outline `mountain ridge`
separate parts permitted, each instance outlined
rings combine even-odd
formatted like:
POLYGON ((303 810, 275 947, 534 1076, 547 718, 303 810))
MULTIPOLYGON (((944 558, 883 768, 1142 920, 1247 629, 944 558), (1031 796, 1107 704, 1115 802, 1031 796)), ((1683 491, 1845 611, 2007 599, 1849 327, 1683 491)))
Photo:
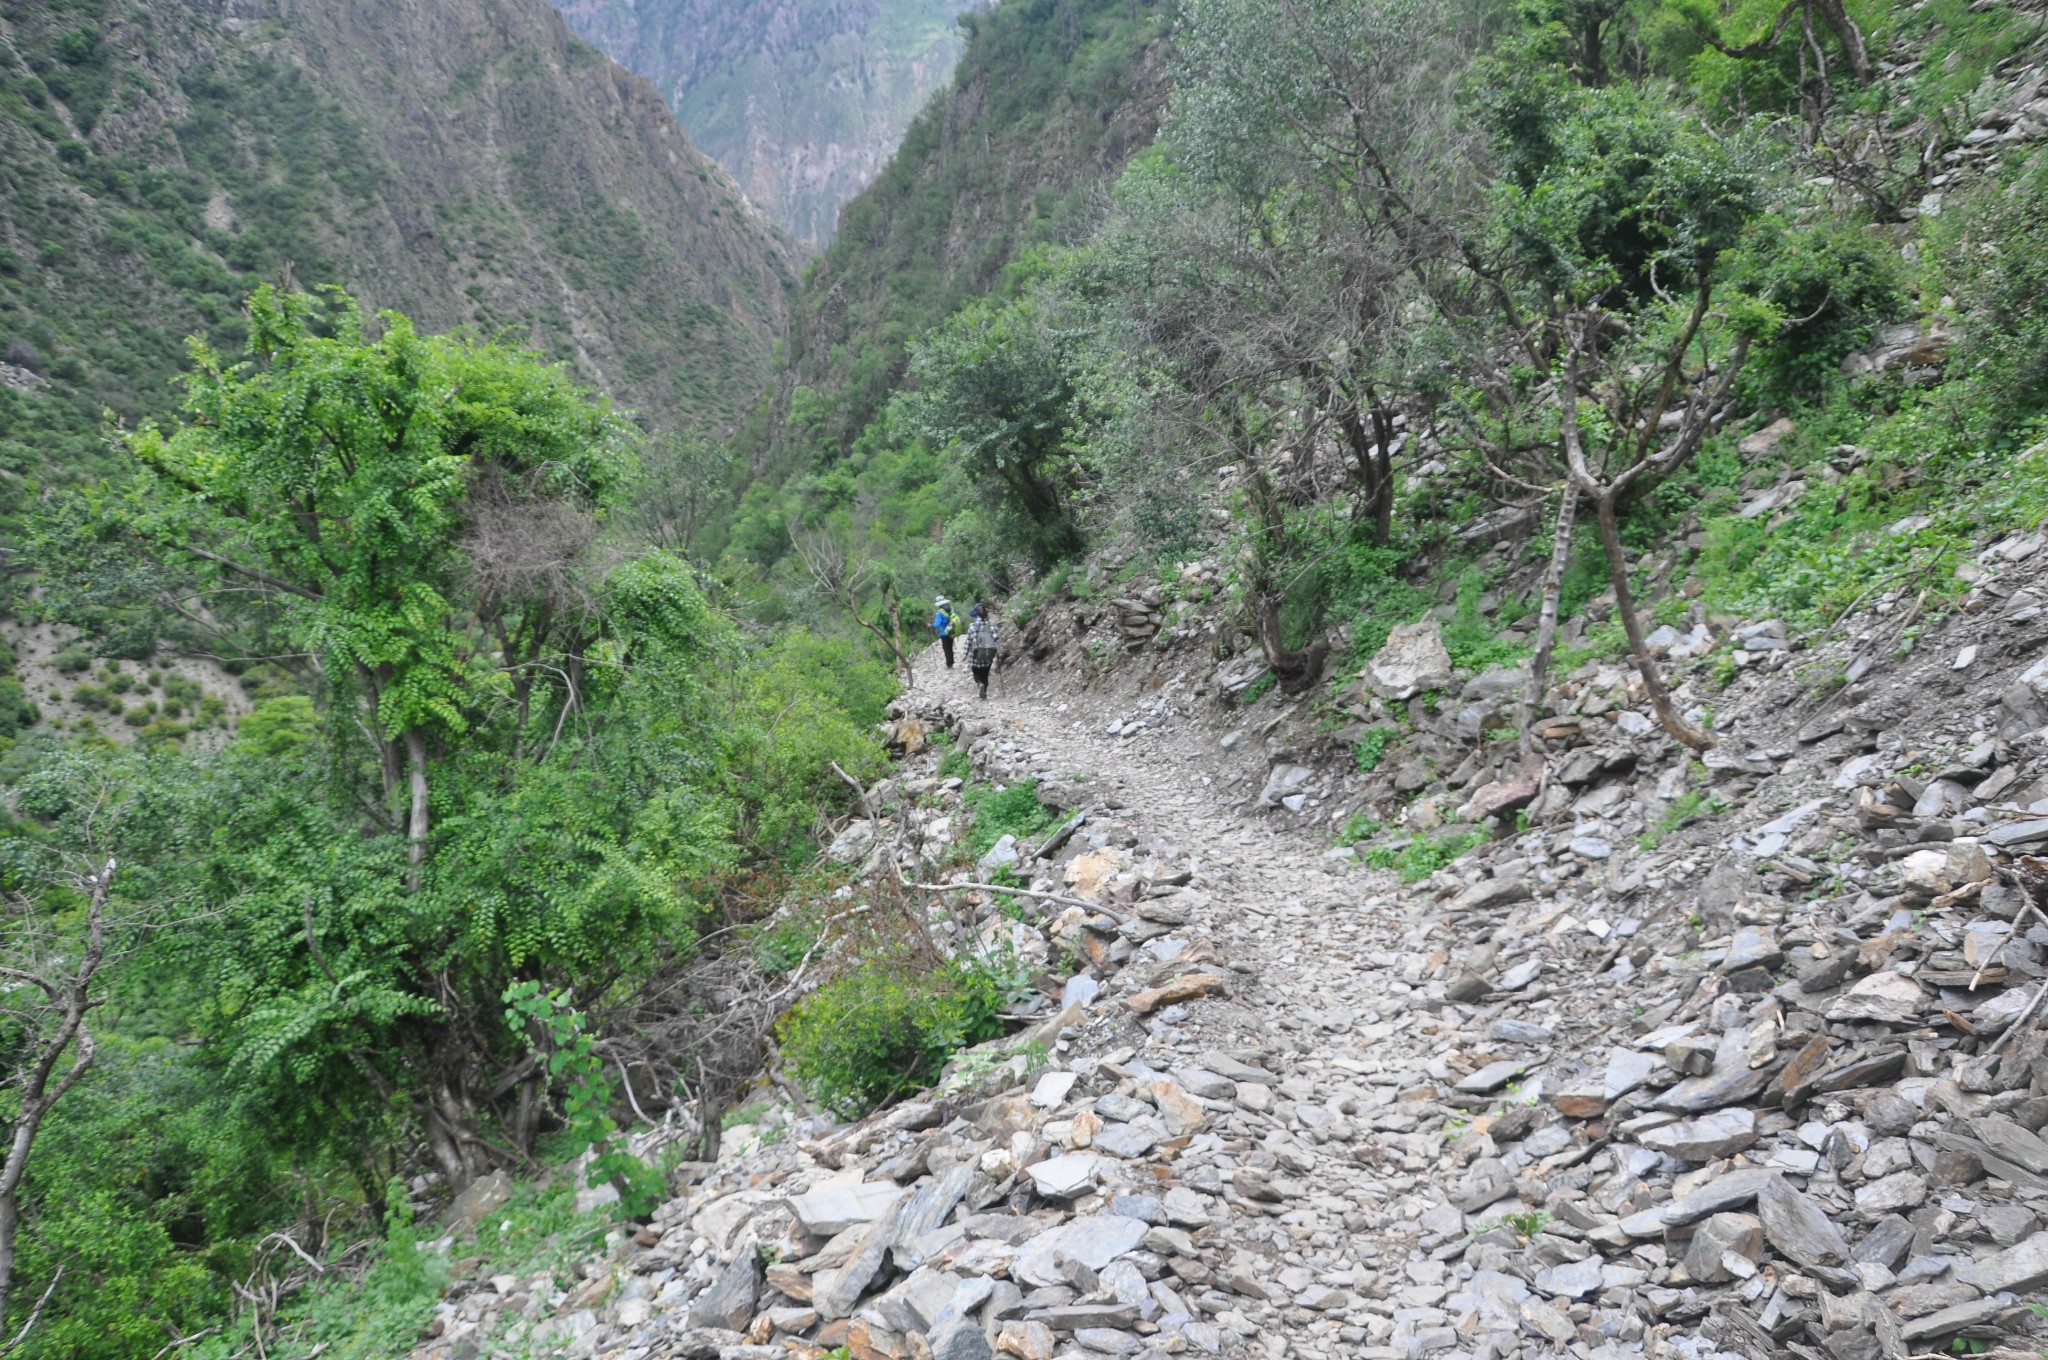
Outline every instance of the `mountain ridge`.
POLYGON ((796 278, 792 248, 718 167, 690 144, 652 86, 581 42, 541 0, 476 0, 434 5, 392 0, 338 7, 298 6, 283 0, 173 3, 134 11, 81 0, 66 7, 10 10, 0 33, 0 343, 16 376, 0 388, 0 461, 15 475, 67 477, 95 466, 100 409, 130 422, 164 413, 188 333, 227 347, 239 343, 241 296, 265 277, 345 285, 369 307, 403 310, 427 331, 469 328, 541 350, 657 427, 728 428, 752 403, 796 278))
POLYGON ((882 171, 914 115, 948 79, 963 45, 954 18, 968 7, 959 0, 834 0, 800 15, 787 5, 684 0, 648 5, 616 0, 555 0, 572 28, 626 66, 654 80, 698 145, 727 169, 750 197, 798 239, 819 247, 830 241, 840 209, 882 171))

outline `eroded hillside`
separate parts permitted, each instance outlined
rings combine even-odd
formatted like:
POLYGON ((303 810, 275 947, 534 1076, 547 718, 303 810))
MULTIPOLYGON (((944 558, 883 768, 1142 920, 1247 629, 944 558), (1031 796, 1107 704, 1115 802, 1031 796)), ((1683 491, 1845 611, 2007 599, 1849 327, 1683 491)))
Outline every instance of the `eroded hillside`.
POLYGON ((189 333, 231 346, 241 338, 241 300, 257 282, 287 274, 302 285, 342 283, 372 307, 399 307, 430 332, 465 326, 537 347, 659 425, 721 426, 749 405, 784 313, 793 270, 784 240, 682 133, 653 89, 575 39, 541 0, 477 0, 433 5, 394 0, 334 6, 163 4, 141 9, 84 2, 9 7, 0 22, 0 348, 0 451, 13 478, 65 479, 100 467, 100 411, 130 422, 165 412, 189 333))

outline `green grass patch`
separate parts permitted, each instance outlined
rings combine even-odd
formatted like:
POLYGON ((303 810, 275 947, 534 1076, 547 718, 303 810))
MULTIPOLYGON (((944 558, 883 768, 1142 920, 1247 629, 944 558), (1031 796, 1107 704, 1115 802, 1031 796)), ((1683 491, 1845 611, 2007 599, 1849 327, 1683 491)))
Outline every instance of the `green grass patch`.
POLYGON ((968 838, 972 854, 977 858, 985 854, 1006 834, 1014 836, 1020 843, 1048 834, 1060 824, 1064 814, 1037 801, 1035 781, 1023 781, 998 790, 985 786, 965 790, 962 800, 973 816, 968 838))
POLYGON ((1679 830, 1696 817, 1716 813, 1724 806, 1720 800, 1712 797, 1700 790, 1687 790, 1676 798, 1655 823, 1639 837, 1638 844, 1644 850, 1655 850, 1665 837, 1679 830))
POLYGON ((1345 821, 1338 833, 1337 840, 1340 845, 1349 846, 1371 839, 1383 830, 1383 824, 1368 814, 1360 812, 1354 814, 1345 821))
POLYGON ((1449 833, 1430 839, 1417 839, 1404 846, 1381 846, 1369 851, 1363 859, 1369 867, 1396 870, 1404 883, 1418 882, 1450 864, 1463 855, 1485 843, 1487 839, 1484 833, 1475 831, 1468 833, 1449 833))
POLYGON ((1396 735, 1393 729, 1385 727, 1375 727, 1368 730, 1352 747, 1356 768, 1361 773, 1370 773, 1378 768, 1389 744, 1396 735))

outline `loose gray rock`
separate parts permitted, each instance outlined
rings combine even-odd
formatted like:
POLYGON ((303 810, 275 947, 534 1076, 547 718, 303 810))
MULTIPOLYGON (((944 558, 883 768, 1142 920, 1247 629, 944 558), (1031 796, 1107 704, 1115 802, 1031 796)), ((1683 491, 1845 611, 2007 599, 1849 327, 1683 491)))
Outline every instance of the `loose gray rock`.
POLYGON ((759 1293, 760 1263, 755 1252, 743 1247, 707 1290, 694 1301, 689 1311, 689 1325, 698 1328, 716 1328, 743 1331, 752 1319, 759 1293))
POLYGON ((1727 1212, 1713 1215, 1700 1225, 1694 1233, 1684 1260, 1684 1268, 1688 1277, 1697 1282, 1711 1284, 1750 1277, 1764 1253, 1764 1236, 1760 1220, 1751 1214, 1727 1212))
POLYGON ((1703 1162, 1729 1156, 1756 1143, 1756 1124, 1754 1111, 1739 1108, 1719 1110, 1692 1120, 1686 1120, 1641 1132, 1637 1140, 1644 1146, 1686 1161, 1703 1162))
POLYGON ((1021 1249, 1011 1267, 1011 1275, 1020 1282, 1042 1288, 1065 1283, 1065 1277, 1055 1268, 1056 1257, 1079 1262, 1096 1271, 1140 1245, 1150 1227, 1140 1219, 1106 1214, 1077 1219, 1033 1238, 1021 1249))
POLYGON ((1844 1267, 1851 1258, 1847 1239, 1819 1206, 1781 1178, 1772 1178, 1762 1184, 1758 1196, 1758 1210, 1763 1230, 1773 1248, 1797 1264, 1810 1268, 1844 1267))

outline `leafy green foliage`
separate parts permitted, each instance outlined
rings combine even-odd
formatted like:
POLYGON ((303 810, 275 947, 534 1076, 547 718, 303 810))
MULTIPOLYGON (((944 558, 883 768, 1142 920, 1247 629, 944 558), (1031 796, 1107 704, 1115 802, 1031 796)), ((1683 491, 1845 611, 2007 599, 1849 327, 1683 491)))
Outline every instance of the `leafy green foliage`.
POLYGON ((1754 359, 1750 375, 1759 405, 1785 403, 1822 395, 1841 381, 1839 370, 1843 358, 1867 345, 1879 325, 1903 309, 1906 300, 1900 263, 1860 222, 1793 225, 1773 216, 1756 223, 1741 246, 1735 271, 1743 286, 1765 298, 1787 320, 1771 334, 1754 359))
POLYGON ((65 1270, 31 1342, 30 1354, 113 1360, 154 1352, 167 1334, 184 1335, 205 1329, 231 1302, 228 1282, 248 1272, 253 1239, 294 1197, 289 1162, 269 1145, 256 1121, 238 1117, 232 1098, 207 1071, 162 1037, 133 1043, 117 1037, 103 1045, 90 1079, 58 1105, 38 1140, 24 1189, 32 1210, 24 1225, 16 1278, 46 1283, 65 1270))
POLYGON ((1339 832, 1337 839, 1339 845, 1349 846, 1372 839, 1384 829, 1382 823, 1365 813, 1356 813, 1346 819, 1339 832))
POLYGON ((263 701, 237 722, 237 748, 255 757, 275 759, 290 759, 301 756, 311 748, 319 736, 317 716, 311 699, 303 695, 292 695, 263 701))
POLYGON ((1981 364, 1986 393, 1987 435, 2008 440, 2031 419, 2048 412, 2048 165, 2037 162, 2018 173, 1996 193, 1984 195, 1951 246, 1952 273, 1972 317, 1963 347, 1965 359, 1981 364))
POLYGON ((661 1175, 625 1148, 608 1111, 612 1093, 605 1067, 581 1015, 562 992, 545 990, 531 979, 510 985, 503 994, 506 1024, 538 1055, 544 1056, 548 1077, 564 1091, 562 1144, 568 1155, 592 1154, 587 1183, 609 1183, 618 1191, 621 1210, 628 1219, 646 1219, 667 1189, 661 1175))
MULTIPOLYGON (((220 1094, 209 1110, 248 1197, 224 1188, 219 1228, 186 1227, 180 1182, 139 1180, 120 1204, 78 1191, 109 1226, 96 1238, 30 1182, 25 1247, 80 1281, 121 1281, 105 1295, 159 1335, 203 1330, 264 1233, 307 1214, 344 1224, 384 1214, 384 1184, 425 1145, 452 1182, 489 1168, 478 1148, 586 1147, 635 1212, 659 1192, 653 1171, 624 1156, 608 1119, 609 1090, 578 1011, 615 1001, 682 952, 735 876, 807 857, 818 822, 847 797, 832 765, 872 779, 884 761, 872 729, 894 690, 888 671, 846 643, 787 630, 751 647, 680 560, 655 550, 590 552, 631 471, 623 428, 555 369, 505 349, 420 337, 395 316, 370 336, 345 304, 266 294, 254 304, 255 351, 236 365, 198 348, 191 424, 130 441, 149 463, 140 486, 84 503, 116 570, 110 608, 141 587, 205 597, 226 654, 319 658, 285 681, 273 662, 238 668, 257 703, 222 750, 156 750, 204 693, 178 677, 112 664, 86 688, 142 731, 136 747, 28 742, 11 754, 16 851, 117 853, 121 892, 142 901, 204 901, 209 909, 143 946, 122 970, 121 1034, 172 1041, 174 1076, 220 1094), (538 1089, 520 1090, 530 1044, 547 1057, 538 1089), (164 1223, 183 1252, 172 1271, 151 1243, 164 1223), (308 1187, 272 1195, 267 1177, 308 1187)), ((395 1245, 371 1279, 392 1301, 381 1322, 336 1313, 354 1354, 389 1354, 393 1334, 417 1335, 421 1264, 395 1245)), ((203 1150, 177 1156, 222 1184, 203 1150)), ((81 1295, 63 1307, 97 1318, 81 1295)))
POLYGON ((1016 981, 995 962, 960 957, 936 968, 915 966, 908 961, 883 958, 869 961, 811 993, 785 1016, 779 1031, 782 1050, 794 1074, 819 1101, 847 1118, 856 1117, 902 1094, 931 1084, 954 1051, 1001 1035, 1000 1013, 1011 1000, 1016 981))
POLYGON ((1404 883, 1417 882, 1446 867, 1464 854, 1486 842, 1485 833, 1476 831, 1468 833, 1448 833, 1432 838, 1418 838, 1405 845, 1376 847, 1365 854, 1364 860, 1369 867, 1396 870, 1404 883))
POLYGON ((1388 746, 1397 734, 1391 727, 1374 726, 1352 745, 1355 766, 1360 773, 1371 773, 1378 768, 1388 746))
POLYGON ((968 842, 975 858, 985 854, 1005 835, 1014 836, 1020 843, 1048 834, 1060 824, 1064 814, 1037 801, 1035 782, 1025 781, 1008 785, 999 790, 987 786, 971 787, 964 791, 962 801, 972 814, 968 842))
POLYGON ((1058 340, 1036 308, 1026 301, 999 306, 983 301, 963 309, 912 348, 910 374, 919 386, 913 409, 916 426, 935 446, 959 458, 969 479, 990 491, 1007 536, 1045 568, 1078 550, 1081 540, 1068 503, 1074 484, 1069 435, 1079 418, 1074 382, 1058 340))

